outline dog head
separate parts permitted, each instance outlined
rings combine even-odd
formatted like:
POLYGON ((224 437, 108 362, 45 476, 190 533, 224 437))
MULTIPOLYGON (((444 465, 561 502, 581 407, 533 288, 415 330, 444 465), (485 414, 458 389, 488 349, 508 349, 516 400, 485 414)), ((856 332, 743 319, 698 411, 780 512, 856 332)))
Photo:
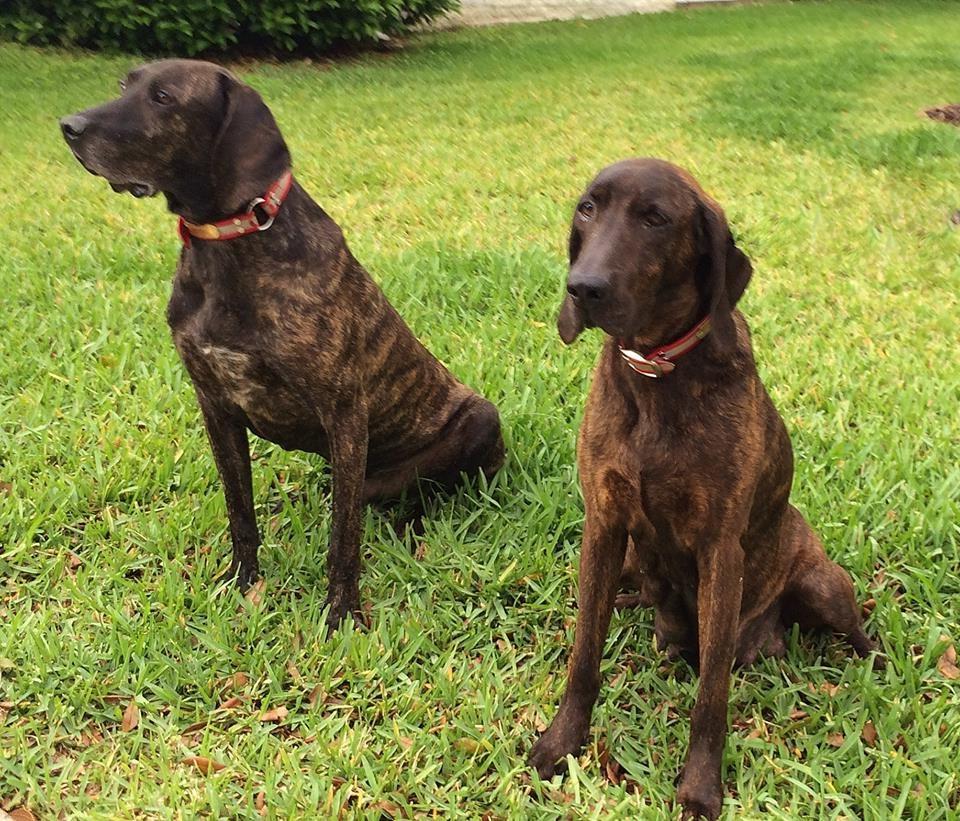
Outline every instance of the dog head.
POLYGON ((138 197, 165 193, 171 210, 197 222, 215 219, 241 211, 251 199, 263 193, 290 165, 290 155, 271 114, 258 94, 222 67, 207 62, 188 60, 163 60, 133 69, 120 84, 121 97, 63 118, 60 123, 62 134, 78 161, 91 173, 104 177, 116 191, 127 191, 138 197))
POLYGON ((723 348, 734 345, 736 331, 731 313, 751 277, 751 264, 732 239, 723 211, 686 172, 666 162, 654 159, 633 159, 620 162, 603 169, 584 191, 575 209, 569 240, 570 265, 566 294, 557 321, 562 340, 569 345, 585 327, 598 327, 610 335, 649 347, 666 342, 688 331, 697 320, 710 313, 714 344, 723 348))

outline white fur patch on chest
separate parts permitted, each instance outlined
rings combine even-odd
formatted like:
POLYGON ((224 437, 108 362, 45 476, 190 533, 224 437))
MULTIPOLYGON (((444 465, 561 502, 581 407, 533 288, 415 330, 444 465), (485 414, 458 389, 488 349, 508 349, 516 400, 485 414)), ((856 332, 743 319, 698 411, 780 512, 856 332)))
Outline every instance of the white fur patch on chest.
POLYGON ((268 386, 257 380, 258 362, 254 356, 245 352, 217 346, 202 344, 196 349, 229 399, 245 411, 260 416, 270 408, 270 392, 268 386))

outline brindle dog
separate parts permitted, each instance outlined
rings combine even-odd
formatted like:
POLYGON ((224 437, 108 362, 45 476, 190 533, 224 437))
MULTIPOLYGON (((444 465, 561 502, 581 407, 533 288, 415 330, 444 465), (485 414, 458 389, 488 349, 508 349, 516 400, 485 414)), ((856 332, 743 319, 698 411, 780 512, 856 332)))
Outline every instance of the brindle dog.
POLYGON ((244 588, 258 578, 258 545, 247 431, 285 447, 319 453, 332 462, 333 512, 328 557, 328 623, 333 627, 359 608, 361 509, 365 501, 396 498, 422 478, 448 488, 466 474, 494 474, 505 458, 496 406, 460 383, 422 346, 348 248, 339 227, 294 180, 271 226, 266 209, 249 206, 291 167, 290 154, 271 113, 257 93, 216 64, 171 59, 143 66, 127 75, 120 98, 62 119, 61 130, 74 155, 90 172, 106 178, 114 189, 145 197, 162 191, 172 212, 198 226, 251 212, 267 229, 222 242, 185 235, 167 315, 177 349, 193 381, 227 501, 233 552, 228 574, 244 588))
POLYGON ((660 649, 698 659, 701 682, 691 721, 691 741, 678 790, 684 817, 716 818, 721 809, 721 757, 727 726, 727 701, 732 664, 750 664, 759 654, 779 656, 785 652, 783 631, 790 624, 836 629, 862 656, 874 648, 863 631, 850 577, 826 556, 819 540, 788 499, 794 472, 789 437, 757 374, 746 321, 735 307, 751 276, 751 263, 735 244, 721 208, 682 170, 658 159, 623 160, 601 171, 577 204, 569 242, 570 269, 557 329, 569 345, 585 327, 599 327, 607 334, 579 434, 578 459, 586 516, 580 562, 579 608, 566 692, 551 726, 533 747, 529 760, 543 778, 552 775, 565 755, 577 753, 587 737, 591 712, 600 688, 599 663, 619 582, 638 590, 638 603, 655 608, 655 633, 660 649), (711 328, 698 345, 662 367, 661 378, 648 378, 630 367, 619 349, 645 351, 675 340, 708 316, 711 328))

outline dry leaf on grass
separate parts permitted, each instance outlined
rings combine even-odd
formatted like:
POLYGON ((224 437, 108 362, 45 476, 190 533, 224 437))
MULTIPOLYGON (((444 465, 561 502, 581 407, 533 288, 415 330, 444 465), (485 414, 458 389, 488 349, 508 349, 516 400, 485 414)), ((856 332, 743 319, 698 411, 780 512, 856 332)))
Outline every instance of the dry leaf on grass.
MULTIPOLYGON (((954 680, 960 678, 960 670, 957 666, 957 654, 954 645, 950 642, 938 660, 937 667, 938 671, 947 679, 954 680)), ((945 636, 941 636, 941 641, 949 641, 949 637, 945 636)))
POLYGON ((226 765, 212 760, 205 757, 187 757, 181 760, 181 764, 194 767, 205 775, 212 773, 218 772, 224 769, 226 765))
POLYGON ((265 581, 261 578, 249 588, 243 597, 254 607, 258 607, 262 603, 265 587, 265 581))
POLYGON ((124 712, 121 725, 122 732, 130 732, 138 726, 140 718, 140 712, 135 700, 131 700, 124 712))
POLYGON ((259 716, 260 721, 265 722, 280 722, 289 714, 289 709, 282 705, 265 712, 259 716))
POLYGON ((615 786, 619 785, 620 781, 621 766, 617 760, 611 756, 608 749, 605 744, 601 742, 599 746, 599 762, 604 773, 606 780, 615 786))
POLYGON ((872 721, 867 721, 864 726, 861 732, 861 738, 869 747, 875 747, 877 742, 878 734, 876 729, 872 721))
POLYGON ((614 786, 623 786, 628 793, 640 793, 640 787, 625 771, 622 764, 613 757, 604 741, 600 741, 598 745, 598 759, 606 780, 614 786))
POLYGON ((185 735, 196 732, 205 728, 210 723, 208 718, 199 721, 187 726, 181 731, 181 735, 185 735))
POLYGON ((385 800, 379 800, 373 806, 381 812, 381 818, 385 815, 391 819, 395 819, 401 815, 401 810, 397 805, 385 800))
POLYGON ((762 719, 755 720, 742 718, 734 718, 731 723, 731 728, 739 733, 750 732, 745 736, 751 739, 759 737, 764 733, 764 723, 762 719))
POLYGON ((302 686, 303 682, 303 678, 297 667, 292 661, 288 661, 286 667, 287 671, 291 678, 298 686, 302 686))
POLYGON ((36 817, 28 808, 18 808, 10 811, 6 816, 13 821, 37 821, 36 817))
POLYGON ((235 696, 228 699, 222 703, 218 706, 217 710, 229 710, 234 708, 242 703, 242 699, 235 696))
POLYGON ((827 735, 827 743, 831 746, 837 748, 841 747, 843 745, 845 738, 842 733, 836 732, 838 733, 832 733, 827 735))
POLYGON ((227 686, 234 689, 239 689, 245 687, 249 682, 249 677, 243 672, 238 672, 227 679, 227 686))
POLYGON ((266 795, 264 790, 260 790, 255 799, 255 809, 262 815, 266 815, 266 795))
POLYGON ((960 124, 960 105, 954 104, 947 104, 941 106, 924 109, 922 113, 927 117, 935 121, 955 125, 960 124))

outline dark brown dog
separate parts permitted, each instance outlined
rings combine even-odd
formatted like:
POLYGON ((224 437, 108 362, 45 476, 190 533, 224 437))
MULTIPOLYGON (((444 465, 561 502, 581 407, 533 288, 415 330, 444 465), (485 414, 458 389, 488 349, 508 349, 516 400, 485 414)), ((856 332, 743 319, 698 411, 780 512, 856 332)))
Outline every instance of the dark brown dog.
POLYGON ((172 60, 146 65, 128 74, 119 99, 62 119, 61 128, 69 146, 86 169, 138 197, 164 192, 171 211, 181 216, 184 241, 167 313, 175 345, 193 381, 227 500, 233 549, 229 573, 244 587, 257 578, 259 535, 255 520, 247 430, 286 448, 317 452, 332 461, 333 513, 328 558, 328 622, 333 626, 359 607, 361 507, 365 501, 398 497, 420 478, 450 487, 464 474, 495 473, 505 457, 496 407, 459 382, 421 345, 347 247, 339 227, 295 181, 280 205, 290 155, 272 116, 258 94, 219 66, 196 61, 172 60), (233 216, 253 232, 222 242, 209 237, 233 232, 233 221, 218 229, 212 224, 233 216))
POLYGON ((678 791, 684 817, 718 817, 722 800, 720 765, 727 724, 727 701, 732 663, 749 664, 760 654, 783 655, 785 624, 831 628, 844 635, 858 653, 867 655, 874 646, 864 633, 849 576, 827 558, 817 537, 788 500, 793 472, 789 437, 756 372, 746 323, 735 307, 751 276, 751 263, 735 245, 721 209, 685 171, 659 160, 622 161, 602 171, 587 189, 576 208, 570 239, 570 272, 557 327, 564 342, 571 343, 584 327, 597 326, 607 333, 580 431, 578 458, 586 515, 580 564, 579 609, 565 695, 552 724, 531 750, 530 763, 546 778, 562 758, 579 750, 588 735, 591 711, 600 687, 599 664, 620 580, 639 590, 638 603, 656 608, 655 629, 660 648, 698 658, 701 683, 691 722, 691 740, 678 791), (645 365, 631 352, 669 349, 645 365), (667 344, 683 335, 683 346, 667 344), (651 379, 636 370, 662 375, 651 379))

